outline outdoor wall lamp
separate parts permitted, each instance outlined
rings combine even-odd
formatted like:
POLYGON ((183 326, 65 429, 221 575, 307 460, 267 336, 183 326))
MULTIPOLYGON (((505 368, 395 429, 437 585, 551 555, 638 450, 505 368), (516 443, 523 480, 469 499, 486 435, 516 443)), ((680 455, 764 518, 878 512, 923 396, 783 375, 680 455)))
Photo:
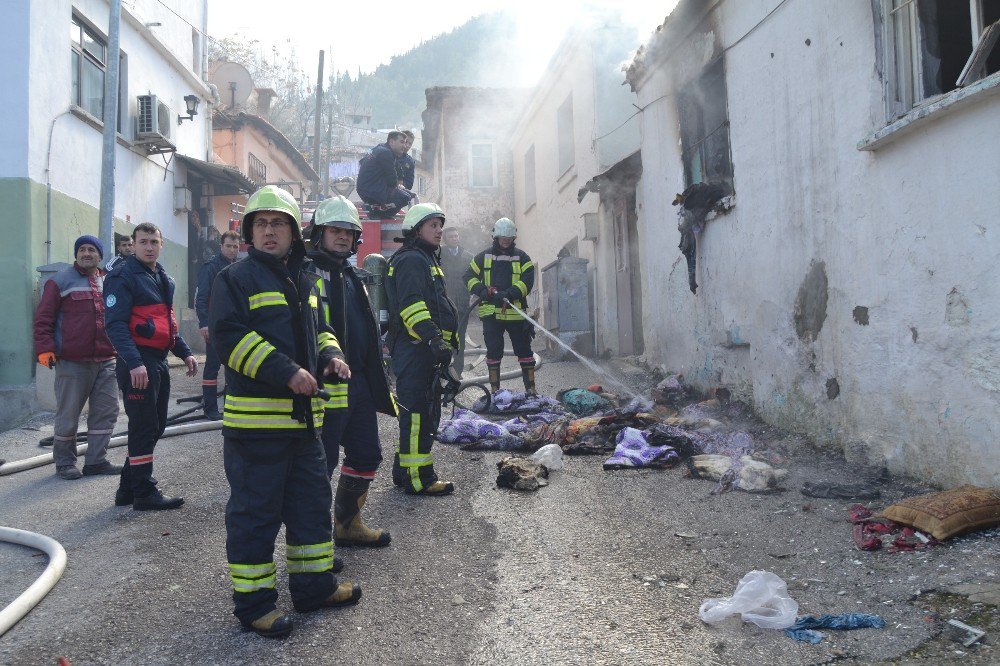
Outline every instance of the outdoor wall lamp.
POLYGON ((178 115, 178 126, 185 120, 192 120, 197 113, 198 107, 201 100, 197 95, 190 94, 183 97, 186 105, 187 116, 178 115))

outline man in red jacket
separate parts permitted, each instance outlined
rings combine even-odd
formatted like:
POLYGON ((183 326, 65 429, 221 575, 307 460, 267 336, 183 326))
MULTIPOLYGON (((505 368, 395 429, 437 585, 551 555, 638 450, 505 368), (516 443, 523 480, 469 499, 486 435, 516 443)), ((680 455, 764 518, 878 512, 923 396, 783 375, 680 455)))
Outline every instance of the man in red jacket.
POLYGON ((115 351, 104 329, 103 272, 100 267, 104 252, 101 240, 85 234, 75 241, 75 265, 58 273, 45 283, 34 321, 34 342, 39 364, 55 369, 56 412, 53 451, 57 473, 62 479, 73 480, 85 475, 118 475, 122 468, 107 461, 106 451, 119 411, 115 370, 115 351), (87 448, 82 474, 76 466, 76 442, 78 423, 83 406, 89 400, 87 448))

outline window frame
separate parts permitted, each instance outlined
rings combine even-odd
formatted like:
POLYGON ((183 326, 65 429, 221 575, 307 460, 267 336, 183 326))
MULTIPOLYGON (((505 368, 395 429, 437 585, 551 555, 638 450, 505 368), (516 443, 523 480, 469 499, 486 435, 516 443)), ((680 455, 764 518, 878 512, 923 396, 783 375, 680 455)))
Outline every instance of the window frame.
POLYGON ((474 140, 470 141, 468 151, 469 187, 479 189, 493 188, 497 186, 497 153, 494 141, 488 140, 474 140), (476 184, 476 159, 482 159, 482 156, 475 156, 475 149, 480 146, 488 146, 490 151, 490 180, 489 184, 476 184))
POLYGON ((537 203, 536 165, 535 152, 535 146, 533 143, 524 154, 523 161, 523 180, 524 202, 523 209, 525 212, 537 203))
MULTIPOLYGON (((962 84, 947 82, 948 88, 940 92, 926 92, 924 32, 921 25, 919 6, 923 0, 880 0, 879 6, 881 15, 883 48, 882 61, 886 122, 890 123, 906 115, 915 109, 928 104, 957 89, 973 83, 986 77, 967 77, 963 69, 962 84), (907 20, 898 22, 895 15, 905 9, 907 13, 907 20), (901 37, 898 25, 906 25, 907 34, 901 37), (901 49, 906 49, 908 58, 901 58, 901 49)), ((971 25, 970 61, 975 54, 986 29, 982 0, 968 0, 971 25)))
POLYGON ((557 163, 558 170, 557 181, 566 175, 575 165, 575 121, 573 105, 573 95, 571 91, 557 109, 556 114, 556 133, 558 162, 557 163))
MULTIPOLYGON (((72 82, 70 108, 96 121, 103 128, 103 112, 106 99, 107 62, 108 58, 108 36, 81 13, 74 9, 71 13, 71 28, 78 29, 80 39, 74 41, 71 35, 71 83, 75 76, 77 84, 76 95, 73 94, 72 82), (96 115, 82 102, 84 63, 88 62, 100 68, 102 73, 101 98, 101 113, 96 115), (98 60, 90 51, 83 46, 83 37, 86 35, 101 45, 104 51, 103 61, 98 60), (74 53, 78 58, 74 68, 73 59, 74 53)), ((127 83, 128 61, 127 54, 119 48, 119 82, 118 106, 116 114, 116 133, 122 138, 123 122, 127 115, 127 83)))
POLYGON ((680 133, 681 155, 685 187, 701 182, 725 182, 732 190, 734 186, 734 173, 728 104, 728 90, 724 58, 719 58, 709 63, 687 86, 688 92, 678 92, 677 99, 678 122, 680 133), (718 141, 724 141, 724 158, 718 165, 710 161, 707 149, 718 141), (722 100, 711 97, 708 87, 717 82, 722 100), (705 119, 710 111, 719 111, 723 111, 721 122, 715 122, 719 118, 705 119))

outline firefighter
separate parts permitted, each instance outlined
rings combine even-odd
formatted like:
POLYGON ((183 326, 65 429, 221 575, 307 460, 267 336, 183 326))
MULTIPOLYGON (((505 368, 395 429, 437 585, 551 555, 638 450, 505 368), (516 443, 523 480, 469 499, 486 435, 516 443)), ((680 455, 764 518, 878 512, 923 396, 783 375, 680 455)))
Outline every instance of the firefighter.
POLYGON ((434 469, 431 447, 437 427, 431 416, 432 387, 436 366, 446 368, 459 344, 457 333, 457 310, 447 295, 442 270, 437 257, 446 215, 436 203, 423 203, 410 208, 403 221, 403 245, 390 259, 386 285, 389 315, 389 344, 396 381, 400 431, 393 469, 393 481, 408 493, 441 496, 454 492, 454 483, 438 479, 434 469))
POLYGON ((309 255, 322 279, 320 286, 320 308, 326 321, 333 329, 347 360, 351 374, 348 384, 330 387, 331 399, 326 406, 322 435, 327 461, 327 471, 331 478, 343 447, 344 458, 334 500, 334 540, 337 547, 361 546, 387 547, 392 539, 388 531, 368 527, 359 515, 366 502, 369 488, 382 461, 376 413, 381 412, 395 418, 398 414, 390 389, 382 356, 380 331, 359 271, 346 260, 356 253, 361 237, 362 227, 356 206, 342 195, 322 201, 315 212, 310 233, 311 250, 309 255))
POLYGON ((504 217, 497 220, 492 230, 493 242, 491 247, 475 256, 464 276, 469 292, 480 299, 478 313, 482 321, 484 338, 487 347, 486 360, 490 384, 494 393, 500 388, 500 368, 504 347, 503 334, 507 332, 520 365, 526 394, 536 396, 535 379, 535 360, 530 346, 534 335, 533 325, 507 304, 513 304, 523 311, 526 307, 526 299, 534 284, 534 265, 527 253, 515 246, 516 227, 510 219, 504 217))
POLYGON ((300 612, 355 604, 361 596, 360 586, 337 581, 330 509, 332 498, 320 436, 324 403, 316 394, 327 374, 345 380, 351 375, 333 331, 323 322, 317 306, 319 276, 312 271, 301 236, 299 206, 291 195, 277 186, 265 186, 249 197, 242 225, 243 240, 251 246, 247 258, 223 268, 214 282, 209 309, 210 338, 226 368, 226 393, 223 413, 224 465, 231 492, 226 511, 227 559, 234 590, 234 612, 244 629, 268 637, 285 638, 292 630, 291 619, 276 609, 274 544, 282 522, 286 529, 286 556, 290 592, 294 608, 300 612))

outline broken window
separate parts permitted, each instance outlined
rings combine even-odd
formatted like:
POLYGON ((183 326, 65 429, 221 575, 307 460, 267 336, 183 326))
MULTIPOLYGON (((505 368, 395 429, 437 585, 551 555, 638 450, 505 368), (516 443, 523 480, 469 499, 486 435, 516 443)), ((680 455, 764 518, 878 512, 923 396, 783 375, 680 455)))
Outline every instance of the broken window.
POLYGON ((494 170, 494 155, 492 143, 474 143, 470 145, 469 161, 470 183, 471 187, 492 187, 495 185, 494 170))
POLYGON ((559 168, 558 177, 563 175, 575 164, 575 149, 573 103, 572 95, 571 93, 557 110, 557 128, 559 168))
POLYGON ((733 169, 731 159, 726 85, 723 61, 719 59, 708 66, 701 75, 686 85, 677 95, 681 137, 682 157, 686 186, 701 182, 725 183, 731 187, 733 180, 733 169))
POLYGON ((1000 19, 1000 0, 882 0, 887 91, 887 112, 890 120, 906 114, 910 109, 928 99, 976 81, 1000 70, 1000 49, 996 48, 999 27, 993 27, 1000 19))
POLYGON ((525 154, 523 175, 524 181, 523 185, 524 199, 524 209, 526 210, 536 203, 535 161, 535 154, 534 145, 532 145, 525 154))

